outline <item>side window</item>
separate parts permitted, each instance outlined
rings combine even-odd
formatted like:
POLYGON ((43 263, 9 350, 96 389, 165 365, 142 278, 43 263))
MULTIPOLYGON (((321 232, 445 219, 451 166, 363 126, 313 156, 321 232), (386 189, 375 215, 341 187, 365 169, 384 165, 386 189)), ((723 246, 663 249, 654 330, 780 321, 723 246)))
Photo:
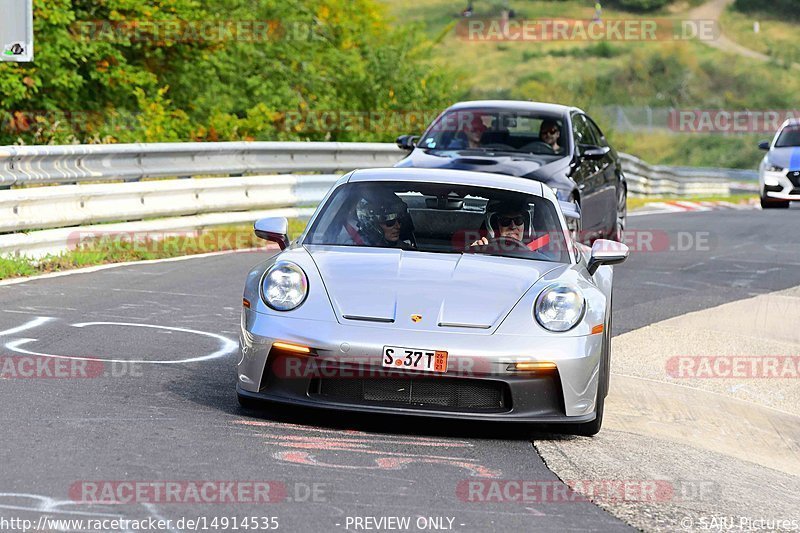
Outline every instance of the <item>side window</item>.
POLYGON ((584 144, 596 144, 594 137, 583 115, 575 114, 572 118, 575 145, 584 144))
POLYGON ((585 119, 590 130, 591 130, 594 137, 597 145, 602 146, 609 146, 604 136, 597 125, 596 125, 592 119, 585 115, 585 119))

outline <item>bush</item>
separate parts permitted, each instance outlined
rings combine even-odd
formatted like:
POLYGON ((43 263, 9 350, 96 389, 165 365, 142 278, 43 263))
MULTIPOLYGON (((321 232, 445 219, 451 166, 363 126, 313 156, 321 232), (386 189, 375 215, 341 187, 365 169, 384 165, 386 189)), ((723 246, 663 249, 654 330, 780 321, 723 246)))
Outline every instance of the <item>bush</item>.
POLYGON ((419 28, 391 23, 377 0, 306 0, 300 3, 277 0, 172 0, 154 3, 123 0, 33 0, 37 51, 35 62, 27 64, 0 63, 0 145, 15 143, 43 143, 220 140, 393 140, 397 134, 422 129, 414 120, 414 111, 439 110, 462 96, 457 81, 447 69, 429 64, 431 42, 422 37, 419 28), (190 28, 199 23, 226 28, 243 22, 276 21, 267 32, 251 32, 243 38, 202 39, 207 33, 181 33, 177 39, 166 38, 165 27, 178 21, 190 28), (287 124, 287 115, 332 112, 345 116, 331 124, 287 124), (349 119, 360 114, 381 119, 353 125, 349 119), (142 25, 140 21, 162 22, 162 26, 142 25), (135 27, 137 31, 118 31, 120 27, 135 27))
POLYGON ((625 10, 637 12, 645 12, 657 10, 671 3, 673 0, 612 0, 610 4, 625 10))
POLYGON ((800 12, 798 9, 796 0, 773 0, 769 3, 762 0, 735 0, 733 6, 735 10, 745 13, 763 13, 768 14, 780 19, 800 20, 800 12))

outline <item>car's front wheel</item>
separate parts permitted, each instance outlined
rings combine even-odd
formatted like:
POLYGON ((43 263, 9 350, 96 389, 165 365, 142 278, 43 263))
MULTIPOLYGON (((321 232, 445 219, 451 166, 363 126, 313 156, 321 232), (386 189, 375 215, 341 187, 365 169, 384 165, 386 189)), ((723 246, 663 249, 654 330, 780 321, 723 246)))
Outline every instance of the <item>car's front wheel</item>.
POLYGON ((254 410, 258 408, 261 402, 260 401, 250 397, 241 395, 237 393, 237 399, 240 406, 245 409, 250 410, 254 410))
POLYGON ((784 209, 789 207, 790 203, 789 201, 784 201, 768 199, 763 196, 760 199, 761 208, 764 209, 780 208, 784 208, 784 209))
POLYGON ((627 191, 625 186, 621 185, 617 194, 616 210, 615 217, 615 223, 609 238, 618 242, 623 242, 625 229, 627 221, 627 191))
MULTIPOLYGON (((583 243, 582 219, 571 219, 567 219, 567 224, 568 230, 573 241, 576 242, 583 243)), ((570 194, 568 198, 567 202, 577 204, 579 208, 580 206, 579 202, 576 202, 573 194, 570 194)))
POLYGON ((581 436, 594 436, 599 432, 602 426, 604 407, 604 402, 609 390, 609 374, 611 354, 611 340, 612 328, 611 311, 612 309, 610 301, 607 310, 609 314, 609 319, 604 330, 603 355, 601 360, 596 399, 596 419, 590 422, 572 425, 570 429, 570 433, 581 436))
POLYGON ((571 427, 569 433, 580 436, 593 436, 599 433, 602 426, 605 398, 601 391, 602 387, 598 385, 598 391, 596 401, 596 417, 593 421, 584 423, 576 424, 571 427))

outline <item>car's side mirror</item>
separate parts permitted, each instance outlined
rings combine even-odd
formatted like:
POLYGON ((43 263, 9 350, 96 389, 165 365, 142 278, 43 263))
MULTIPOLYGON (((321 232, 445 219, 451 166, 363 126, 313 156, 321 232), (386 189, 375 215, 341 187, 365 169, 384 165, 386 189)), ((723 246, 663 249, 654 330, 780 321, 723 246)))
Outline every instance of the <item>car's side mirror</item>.
POLYGON ((281 250, 285 249, 289 244, 288 233, 288 220, 284 217, 271 217, 260 219, 255 221, 254 226, 254 232, 257 237, 269 241, 276 242, 279 246, 281 250))
POLYGON ((602 239, 594 240, 591 250, 590 258, 587 267, 590 275, 593 275, 601 265, 610 265, 622 263, 628 258, 629 252, 628 246, 620 242, 602 239))
POLYGON ((758 144, 759 149, 764 150, 769 150, 770 144, 770 142, 768 141, 763 141, 758 144))
POLYGON ((598 160, 603 158, 610 152, 610 148, 606 146, 588 145, 579 145, 579 154, 581 158, 591 160, 598 160))
POLYGON ((416 147, 416 143, 419 139, 419 136, 413 135, 404 135, 397 137, 396 142, 397 146, 402 149, 407 150, 412 150, 416 147))

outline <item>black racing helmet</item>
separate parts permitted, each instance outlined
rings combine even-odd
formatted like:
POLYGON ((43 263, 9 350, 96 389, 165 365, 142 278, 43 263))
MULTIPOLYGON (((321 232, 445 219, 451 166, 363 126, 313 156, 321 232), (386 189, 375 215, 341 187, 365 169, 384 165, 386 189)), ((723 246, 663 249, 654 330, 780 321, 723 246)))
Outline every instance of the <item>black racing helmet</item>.
POLYGON ((355 212, 358 231, 366 243, 374 245, 387 244, 380 224, 395 221, 401 223, 401 241, 403 237, 403 225, 407 231, 410 219, 406 204, 391 191, 379 190, 372 190, 365 193, 361 199, 357 202, 355 212))

